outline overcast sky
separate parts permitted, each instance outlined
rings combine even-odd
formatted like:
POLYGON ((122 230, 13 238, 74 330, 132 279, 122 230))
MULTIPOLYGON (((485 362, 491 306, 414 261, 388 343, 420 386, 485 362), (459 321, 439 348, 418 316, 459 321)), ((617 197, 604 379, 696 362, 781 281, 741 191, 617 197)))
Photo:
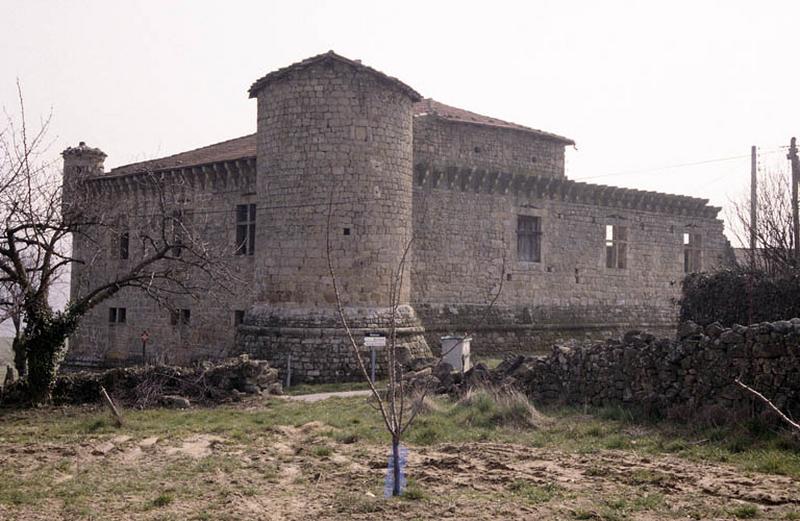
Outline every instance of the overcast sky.
POLYGON ((577 142, 577 149, 568 151, 567 176, 573 179, 710 198, 712 203, 723 207, 749 190, 749 146, 760 146, 764 172, 786 167, 785 148, 792 134, 800 134, 800 72, 798 68, 800 1, 698 1, 643 2, 582 1, 470 2, 464 1, 326 2, 76 1, 0 0, 0 104, 14 111, 16 77, 22 82, 29 115, 37 117, 53 109, 53 155, 81 140, 108 153, 107 167, 174 153, 253 132, 256 124, 255 101, 247 98, 249 84, 269 71, 330 49, 401 79, 428 97, 469 110, 568 136, 577 142))

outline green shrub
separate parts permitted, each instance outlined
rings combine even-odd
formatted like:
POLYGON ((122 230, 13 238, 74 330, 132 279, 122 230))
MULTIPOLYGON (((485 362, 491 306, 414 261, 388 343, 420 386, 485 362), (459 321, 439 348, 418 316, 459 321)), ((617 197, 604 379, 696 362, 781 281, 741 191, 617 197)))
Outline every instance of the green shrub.
POLYGON ((796 274, 773 276, 763 272, 740 268, 731 268, 708 273, 694 273, 686 276, 682 285, 682 296, 680 300, 680 320, 691 320, 704 326, 717 321, 728 327, 734 324, 747 324, 788 319, 794 317, 800 316, 800 276, 796 274))

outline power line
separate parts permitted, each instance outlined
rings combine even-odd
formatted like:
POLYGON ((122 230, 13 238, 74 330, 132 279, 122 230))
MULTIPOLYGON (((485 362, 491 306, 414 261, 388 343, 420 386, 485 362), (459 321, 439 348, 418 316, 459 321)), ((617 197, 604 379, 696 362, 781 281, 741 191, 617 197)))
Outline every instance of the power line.
MULTIPOLYGON (((637 170, 620 171, 592 176, 574 178, 576 181, 601 178, 622 175, 629 175, 634 174, 659 172, 665 170, 695 166, 719 162, 723 162, 747 158, 750 158, 749 154, 741 155, 718 158, 664 166, 637 170)), ((776 153, 780 152, 787 147, 777 147, 779 148, 761 151, 762 154, 776 153)))

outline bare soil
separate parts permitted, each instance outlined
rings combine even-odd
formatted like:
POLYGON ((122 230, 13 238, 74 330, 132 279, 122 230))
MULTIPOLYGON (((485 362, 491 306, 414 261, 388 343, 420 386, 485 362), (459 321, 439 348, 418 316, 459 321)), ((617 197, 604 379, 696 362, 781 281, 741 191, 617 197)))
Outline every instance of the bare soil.
POLYGON ((724 464, 696 462, 669 455, 638 454, 636 450, 600 450, 584 454, 510 443, 486 442, 450 443, 410 448, 407 472, 411 481, 406 498, 385 500, 382 492, 388 453, 386 447, 378 443, 338 439, 334 428, 315 420, 298 426, 266 426, 264 435, 242 440, 215 433, 140 437, 122 434, 113 437, 81 438, 57 442, 0 440, 0 464, 4 479, 13 477, 17 492, 0 492, 0 520, 110 519, 117 520, 184 520, 431 519, 603 519, 607 520, 714 519, 756 518, 767 519, 800 519, 800 479, 745 471, 724 464))

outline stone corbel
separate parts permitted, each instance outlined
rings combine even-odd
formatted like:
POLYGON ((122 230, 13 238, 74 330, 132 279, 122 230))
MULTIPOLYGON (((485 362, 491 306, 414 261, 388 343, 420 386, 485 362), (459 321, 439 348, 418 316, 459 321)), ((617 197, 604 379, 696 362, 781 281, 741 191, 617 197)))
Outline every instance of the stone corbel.
POLYGON ((474 169, 460 169, 459 172, 459 187, 462 192, 466 190, 470 185, 474 174, 474 169))
POLYGON ((223 190, 227 190, 227 189, 231 182, 234 182, 235 187, 235 181, 228 174, 228 170, 224 167, 224 163, 216 163, 212 165, 212 166, 223 190))
POLYGON ((458 179, 459 173, 458 169, 454 167, 449 167, 445 169, 446 183, 446 188, 452 190, 454 187, 458 179))
POLYGON ((484 170, 474 170, 473 175, 474 180, 470 188, 476 193, 481 193, 484 191, 483 187, 484 181, 487 177, 487 172, 484 170))
POLYGON ((440 186, 441 181, 444 175, 444 174, 441 170, 437 170, 432 172, 432 174, 431 183, 433 188, 438 189, 440 186))

